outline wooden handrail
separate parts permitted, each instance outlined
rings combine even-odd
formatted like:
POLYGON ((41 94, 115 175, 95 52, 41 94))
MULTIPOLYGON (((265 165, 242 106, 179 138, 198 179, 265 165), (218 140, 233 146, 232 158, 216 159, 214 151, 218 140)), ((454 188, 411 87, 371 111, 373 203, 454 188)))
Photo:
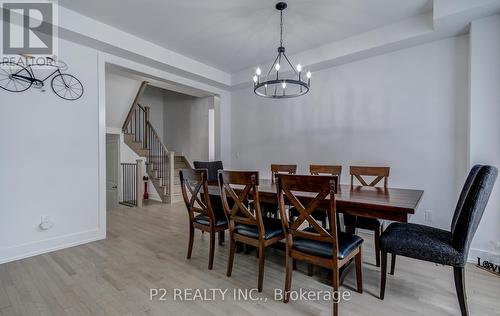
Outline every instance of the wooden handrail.
POLYGON ((143 81, 135 97, 131 107, 126 118, 122 127, 122 130, 125 132, 127 128, 128 124, 132 117, 136 107, 145 90, 146 86, 147 88, 148 83, 147 81, 143 81))

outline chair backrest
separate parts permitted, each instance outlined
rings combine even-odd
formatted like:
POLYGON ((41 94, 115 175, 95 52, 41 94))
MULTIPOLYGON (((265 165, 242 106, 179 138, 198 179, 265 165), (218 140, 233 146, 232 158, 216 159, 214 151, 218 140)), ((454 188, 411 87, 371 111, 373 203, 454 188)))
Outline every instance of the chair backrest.
POLYGON ((219 185, 223 207, 230 222, 230 227, 233 228, 235 224, 239 223, 257 227, 259 232, 259 237, 264 238, 265 230, 260 205, 259 194, 257 186, 259 185, 259 175, 257 171, 235 171, 219 170, 219 185), (254 211, 250 210, 247 205, 249 199, 253 199, 254 211), (242 186, 242 190, 238 194, 233 187, 235 185, 242 186))
POLYGON ((360 166, 350 166, 351 186, 354 184, 354 178, 356 178, 362 186, 375 186, 382 180, 384 180, 383 185, 386 189, 388 185, 388 180, 390 169, 390 167, 382 167, 360 166), (366 179, 362 176, 367 176, 376 177, 372 181, 368 183, 366 179))
POLYGON ((485 209, 494 185, 498 172, 497 167, 482 165, 476 165, 471 170, 465 184, 458 202, 452 223, 452 243, 455 248, 463 254, 464 258, 464 263, 467 258, 471 242, 479 224, 485 209))
POLYGON ((340 182, 342 170, 342 166, 340 165, 321 165, 311 164, 309 168, 310 170, 310 174, 313 175, 333 175, 338 177, 338 185, 340 182))
POLYGON ((191 222, 194 219, 195 213, 200 213, 206 215, 211 219, 212 223, 215 223, 215 215, 213 211, 209 196, 208 189, 207 175, 208 173, 207 169, 181 169, 179 172, 180 179, 183 198, 190 217, 191 222))
POLYGON ((271 164, 271 174, 272 172, 271 179, 273 183, 274 183, 276 175, 279 174, 296 174, 297 169, 297 165, 295 164, 271 164))
POLYGON ((278 201, 281 219, 284 228, 287 234, 292 236, 292 242, 294 237, 298 237, 325 242, 332 243, 333 247, 333 258, 336 259, 338 250, 337 237, 337 223, 335 195, 338 180, 337 176, 292 175, 277 174, 277 187, 278 201), (329 211, 332 230, 327 230, 320 225, 316 221, 311 215, 323 203, 320 209, 329 211), (285 197, 288 204, 296 208, 298 215, 295 219, 289 219, 287 210, 285 207, 285 197), (307 231, 302 230, 306 221, 309 227, 307 231), (329 198, 328 208, 324 206, 326 198, 329 198), (307 202, 306 207, 302 202, 307 202))
POLYGON ((218 171, 224 169, 222 161, 194 161, 193 164, 195 169, 207 169, 208 171, 208 182, 211 183, 216 183, 218 180, 218 171))

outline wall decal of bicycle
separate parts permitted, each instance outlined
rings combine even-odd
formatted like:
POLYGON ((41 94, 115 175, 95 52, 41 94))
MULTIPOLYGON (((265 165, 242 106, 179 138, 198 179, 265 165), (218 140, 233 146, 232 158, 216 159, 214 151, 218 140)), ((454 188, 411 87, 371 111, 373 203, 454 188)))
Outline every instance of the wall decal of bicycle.
POLYGON ((73 75, 62 72, 67 70, 68 66, 62 61, 50 57, 46 57, 48 63, 42 65, 30 62, 29 59, 34 60, 32 56, 22 55, 26 59, 26 63, 19 61, 15 62, 7 61, 0 63, 0 88, 12 92, 22 92, 27 90, 31 87, 37 88, 43 90, 46 81, 51 78, 51 87, 54 93, 63 99, 73 101, 82 97, 84 90, 82 83, 73 75), (44 71, 40 71, 43 67, 44 71))

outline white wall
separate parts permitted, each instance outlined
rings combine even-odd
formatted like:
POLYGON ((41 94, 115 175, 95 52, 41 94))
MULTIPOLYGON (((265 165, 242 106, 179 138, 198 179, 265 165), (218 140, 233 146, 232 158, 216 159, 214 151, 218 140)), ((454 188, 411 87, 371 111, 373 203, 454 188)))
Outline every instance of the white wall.
MULTIPOLYGON (((500 29, 500 15, 474 21, 471 26, 470 39, 470 162, 472 166, 477 163, 494 165, 500 168, 500 29)), ((489 260, 500 264, 500 187, 498 178, 495 187, 472 245, 475 250, 471 255, 479 256, 484 260, 489 260)))
POLYGON ((150 114, 149 118, 151 123, 157 132, 161 140, 163 141, 164 129, 164 101, 163 92, 166 90, 152 86, 147 86, 141 99, 139 103, 143 106, 150 106, 150 114))
POLYGON ((299 98, 283 100, 271 100, 257 97, 249 87, 232 92, 231 127, 232 168, 260 170, 262 178, 270 178, 270 163, 298 163, 300 173, 307 173, 309 163, 343 164, 344 168, 342 182, 348 182, 348 165, 362 165, 391 166, 389 186, 422 189, 425 193, 416 213, 410 221, 424 223, 424 210, 433 210, 433 226, 449 229, 460 186, 465 179, 467 168, 467 81, 468 36, 461 36, 431 43, 347 64, 313 73, 311 92, 307 95, 299 98))
POLYGON ((106 128, 112 128, 121 130, 123 124, 127 116, 134 99, 141 84, 141 82, 115 73, 106 69, 105 77, 106 103, 106 128))
POLYGON ((208 111, 210 107, 213 107, 214 97, 207 97, 199 98, 173 92, 169 91, 165 91, 164 96, 164 138, 166 147, 171 151, 178 153, 182 153, 187 156, 189 160, 208 160, 209 146, 209 140, 208 111))
POLYGON ((2 218, 0 222, 0 263, 55 249, 105 237, 105 223, 99 221, 99 200, 98 101, 98 55, 97 51, 60 39, 59 57, 69 65, 68 72, 79 78, 83 84, 85 91, 83 97, 76 101, 67 101, 56 96, 48 85, 46 93, 34 88, 22 93, 12 93, 0 90, 0 144, 1 148, 0 163, 0 213, 2 218), (49 215, 55 225, 49 230, 41 231, 38 227, 42 215, 49 215))

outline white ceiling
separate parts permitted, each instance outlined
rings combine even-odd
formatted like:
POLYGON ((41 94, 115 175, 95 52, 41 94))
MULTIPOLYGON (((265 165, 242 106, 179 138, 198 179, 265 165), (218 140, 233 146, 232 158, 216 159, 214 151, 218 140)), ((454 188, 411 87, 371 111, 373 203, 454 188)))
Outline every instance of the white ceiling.
MULTIPOLYGON (((154 43, 227 72, 233 73, 243 69, 265 63, 274 58, 279 41, 279 12, 273 7, 277 1, 261 0, 90 0, 82 1, 60 0, 61 5, 154 43)), ((431 1, 425 0, 289 0, 284 19, 284 43, 288 53, 292 54, 316 47, 401 20, 428 12, 432 10, 431 1)))

